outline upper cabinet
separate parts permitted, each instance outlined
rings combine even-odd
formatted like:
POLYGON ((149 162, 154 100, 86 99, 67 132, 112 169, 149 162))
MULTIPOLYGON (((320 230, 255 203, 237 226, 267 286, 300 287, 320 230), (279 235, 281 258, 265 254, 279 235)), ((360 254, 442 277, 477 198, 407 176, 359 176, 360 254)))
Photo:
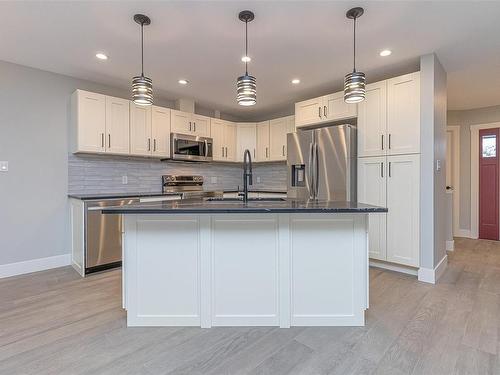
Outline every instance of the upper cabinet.
POLYGON ((336 93, 296 103, 295 106, 295 125, 297 128, 307 126, 336 121, 356 117, 357 115, 357 104, 346 104, 343 99, 343 92, 336 93))
POLYGON ((257 130, 256 123, 237 123, 237 150, 236 161, 242 162, 245 150, 247 149, 250 151, 253 161, 257 161, 257 130))
POLYGON ((287 135, 290 131, 292 127, 291 123, 295 124, 294 123, 294 115, 286 117, 270 120, 269 125, 269 160, 275 161, 286 160, 287 156, 287 135))
POLYGON ((420 73, 416 72, 391 79, 367 85, 366 90, 366 97, 364 101, 358 104, 358 156, 363 157, 420 153, 420 73))
POLYGON ((167 108, 157 107, 159 106, 152 106, 152 119, 151 123, 152 129, 153 146, 152 151, 152 156, 162 157, 165 158, 170 157, 170 144, 171 122, 171 110, 167 108))
POLYGON ((149 156, 162 158, 166 158, 170 156, 170 109, 154 106, 140 106, 130 102, 130 154, 140 156, 149 156))
POLYGON ((129 106, 127 100, 107 96, 100 94, 80 90, 76 90, 72 96, 72 107, 71 148, 74 153, 81 152, 123 154, 129 154, 129 106))
POLYGON ((210 118, 205 116, 180 111, 176 110, 171 110, 171 130, 173 133, 177 133, 207 137, 210 137, 211 132, 210 129, 210 118))
POLYGON ((261 162, 270 160, 270 155, 269 151, 270 143, 270 121, 264 121, 257 123, 256 127, 257 137, 257 150, 256 161, 261 162))
POLYGON ((213 142, 213 161, 236 161, 236 125, 231 122, 219 119, 212 118, 210 124, 213 142))

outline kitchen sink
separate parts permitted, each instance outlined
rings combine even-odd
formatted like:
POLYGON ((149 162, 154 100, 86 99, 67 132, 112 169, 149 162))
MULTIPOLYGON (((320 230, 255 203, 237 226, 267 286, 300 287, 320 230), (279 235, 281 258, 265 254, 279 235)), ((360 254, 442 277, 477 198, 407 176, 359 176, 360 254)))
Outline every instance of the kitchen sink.
MULTIPOLYGON (((250 202, 282 202, 287 200, 285 198, 273 197, 262 197, 260 198, 248 198, 249 203, 250 202)), ((210 198, 206 199, 207 201, 212 202, 243 202, 243 198, 224 198, 212 197, 214 198, 210 198)))

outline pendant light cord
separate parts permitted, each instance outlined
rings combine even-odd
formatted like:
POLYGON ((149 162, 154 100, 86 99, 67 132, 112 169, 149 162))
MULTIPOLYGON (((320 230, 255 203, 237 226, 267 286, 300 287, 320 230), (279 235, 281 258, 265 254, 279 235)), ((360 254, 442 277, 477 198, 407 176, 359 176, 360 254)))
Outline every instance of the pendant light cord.
POLYGON ((357 17, 354 17, 354 22, 353 27, 354 31, 353 36, 354 34, 354 40, 353 47, 354 45, 353 52, 353 72, 356 72, 356 21, 357 17))
POLYGON ((143 37, 143 28, 144 24, 141 21, 141 76, 144 76, 143 70, 144 71, 143 67, 144 65, 144 56, 143 37))
POLYGON ((248 22, 249 21, 245 20, 245 57, 245 65, 246 75, 248 75, 248 67, 247 69, 248 63, 248 22))

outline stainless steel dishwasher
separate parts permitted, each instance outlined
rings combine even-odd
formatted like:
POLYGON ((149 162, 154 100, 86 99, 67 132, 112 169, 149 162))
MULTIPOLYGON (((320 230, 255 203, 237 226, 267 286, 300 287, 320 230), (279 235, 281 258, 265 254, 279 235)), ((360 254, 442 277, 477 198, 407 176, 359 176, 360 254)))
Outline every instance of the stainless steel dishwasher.
POLYGON ((85 258, 85 274, 121 266, 122 254, 122 215, 104 215, 100 212, 103 207, 116 206, 121 206, 139 202, 139 198, 127 198, 125 199, 115 199, 96 201, 88 201, 85 205, 85 245, 86 249, 85 258))

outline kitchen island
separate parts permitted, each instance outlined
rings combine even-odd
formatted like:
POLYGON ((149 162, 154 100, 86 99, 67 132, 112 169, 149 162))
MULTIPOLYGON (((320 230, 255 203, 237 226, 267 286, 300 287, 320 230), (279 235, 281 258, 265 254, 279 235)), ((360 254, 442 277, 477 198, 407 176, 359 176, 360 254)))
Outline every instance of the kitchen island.
POLYGON ((290 199, 254 200, 246 202, 228 198, 228 200, 193 200, 141 203, 120 207, 103 208, 103 214, 124 214, 123 253, 123 297, 128 326, 200 326, 206 328, 214 326, 351 326, 364 326, 364 313, 368 305, 368 258, 367 237, 368 215, 386 212, 385 208, 350 202, 304 201, 290 199))

